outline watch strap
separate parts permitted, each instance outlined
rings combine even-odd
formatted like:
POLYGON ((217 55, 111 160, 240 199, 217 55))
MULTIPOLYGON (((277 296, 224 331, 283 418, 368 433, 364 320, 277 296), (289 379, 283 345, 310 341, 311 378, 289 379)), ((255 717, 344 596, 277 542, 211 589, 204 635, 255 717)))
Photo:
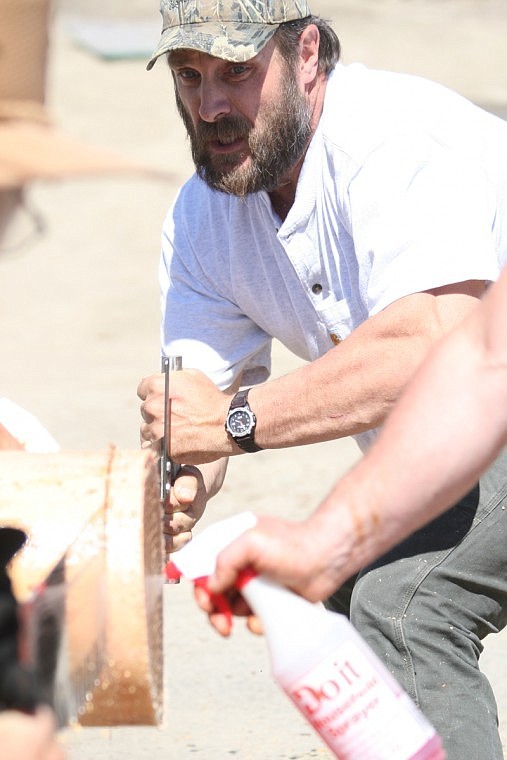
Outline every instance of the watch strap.
POLYGON ((231 402, 230 406, 230 410, 233 410, 237 408, 244 407, 250 408, 248 401, 248 395, 251 388, 247 388, 239 391, 235 394, 231 402))
POLYGON ((232 436, 236 444, 243 450, 248 453, 253 453, 263 450, 255 442, 254 438, 256 418, 252 411, 248 402, 248 394, 251 388, 239 390, 234 396, 229 407, 229 413, 239 408, 246 408, 252 412, 254 423, 252 430, 245 436, 232 436))

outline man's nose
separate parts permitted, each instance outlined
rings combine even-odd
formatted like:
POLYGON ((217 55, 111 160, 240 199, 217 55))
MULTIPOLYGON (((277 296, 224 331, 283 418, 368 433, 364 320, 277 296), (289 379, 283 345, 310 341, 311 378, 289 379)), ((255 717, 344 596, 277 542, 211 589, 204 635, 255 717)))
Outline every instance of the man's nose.
POLYGON ((199 113, 200 118, 204 121, 211 123, 222 117, 230 114, 231 110, 230 104, 228 99, 225 95, 221 88, 214 84, 207 82, 203 82, 201 86, 199 113))

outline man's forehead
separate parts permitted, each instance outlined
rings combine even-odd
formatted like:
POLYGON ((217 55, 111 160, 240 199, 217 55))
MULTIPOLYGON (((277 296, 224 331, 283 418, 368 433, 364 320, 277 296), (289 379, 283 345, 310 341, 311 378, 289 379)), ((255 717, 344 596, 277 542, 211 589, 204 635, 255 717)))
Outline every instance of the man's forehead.
POLYGON ((196 59, 203 57, 212 58, 209 55, 197 50, 186 48, 179 48, 179 49, 171 51, 167 54, 167 57, 169 65, 179 65, 187 62, 192 59, 196 59))

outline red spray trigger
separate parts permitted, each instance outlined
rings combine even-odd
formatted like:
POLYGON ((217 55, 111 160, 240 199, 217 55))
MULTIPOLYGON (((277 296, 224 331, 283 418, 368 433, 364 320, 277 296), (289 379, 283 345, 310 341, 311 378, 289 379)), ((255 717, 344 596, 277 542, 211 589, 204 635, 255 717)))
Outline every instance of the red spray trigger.
MULTIPOLYGON (((230 626, 232 626, 232 612, 227 597, 222 594, 215 594, 209 591, 207 583, 208 583, 208 576, 205 576, 194 579, 194 587, 203 588, 209 596, 212 603, 220 613, 225 615, 230 626)), ((182 573, 172 561, 167 561, 164 571, 167 582, 171 583, 179 581, 182 577, 182 573)))
POLYGON ((221 614, 225 615, 226 618, 229 625, 232 626, 232 619, 233 621, 232 612, 227 597, 223 594, 216 594, 209 591, 208 584, 208 576, 205 576, 194 579, 194 585, 195 587, 204 589, 209 596, 212 603, 221 614))
POLYGON ((165 571, 166 579, 170 582, 183 577, 194 581, 195 586, 203 588, 209 596, 213 604, 220 613, 225 615, 230 625, 232 624, 232 612, 228 597, 222 594, 213 594, 208 588, 208 578, 215 572, 216 560, 219 553, 234 540, 248 529, 255 526, 257 519, 253 513, 244 512, 217 523, 208 526, 190 542, 172 555, 173 559, 166 564, 165 571))
POLYGON ((242 590, 248 582, 257 577, 258 577, 258 573, 251 567, 247 567, 240 571, 236 580, 235 585, 238 591, 242 590))

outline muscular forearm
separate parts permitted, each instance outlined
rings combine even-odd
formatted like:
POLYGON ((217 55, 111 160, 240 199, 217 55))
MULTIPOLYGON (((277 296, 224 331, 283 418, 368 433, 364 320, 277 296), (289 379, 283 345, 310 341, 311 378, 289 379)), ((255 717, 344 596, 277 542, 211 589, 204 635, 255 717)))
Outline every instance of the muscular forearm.
MULTIPOLYGON (((415 294, 399 300, 355 329, 347 339, 316 360, 286 376, 252 388, 249 397, 250 404, 257 417, 256 444, 265 449, 295 446, 353 435, 380 425, 432 345, 475 305, 483 290, 483 283, 461 283, 431 292, 415 294)), ((171 381, 171 455, 175 461, 198 466, 229 456, 243 453, 224 427, 231 398, 240 381, 223 393, 201 371, 189 369, 174 374, 171 381)), ((163 435, 165 406, 163 376, 158 374, 142 379, 138 389, 142 415, 141 436, 144 441, 158 441, 163 435)))
POLYGON ((415 294, 397 302, 359 327, 341 344, 317 360, 291 374, 250 390, 249 400, 258 417, 256 440, 262 448, 275 448, 299 445, 353 435, 378 426, 383 422, 409 380, 436 341, 474 308, 483 290, 483 283, 466 283, 454 292, 415 294))
POLYGON ((386 423, 376 444, 360 463, 338 483, 315 515, 316 522, 325 524, 327 532, 334 533, 338 542, 342 534, 347 550, 347 567, 342 569, 344 579, 449 507, 473 485, 507 440, 507 368, 506 351, 498 340, 493 343, 493 332, 497 330, 498 319, 491 316, 488 302, 485 309, 478 309, 456 330, 438 345, 411 383, 386 423))
POLYGON ((369 453, 342 479, 307 521, 298 524, 263 516, 255 529, 248 531, 224 550, 218 558, 216 575, 210 579, 210 589, 219 593, 232 586, 239 571, 249 565, 312 600, 325 599, 349 578, 448 507, 469 489, 507 441, 507 271, 501 281, 493 288, 483 304, 477 308, 433 350, 408 386, 369 453))

